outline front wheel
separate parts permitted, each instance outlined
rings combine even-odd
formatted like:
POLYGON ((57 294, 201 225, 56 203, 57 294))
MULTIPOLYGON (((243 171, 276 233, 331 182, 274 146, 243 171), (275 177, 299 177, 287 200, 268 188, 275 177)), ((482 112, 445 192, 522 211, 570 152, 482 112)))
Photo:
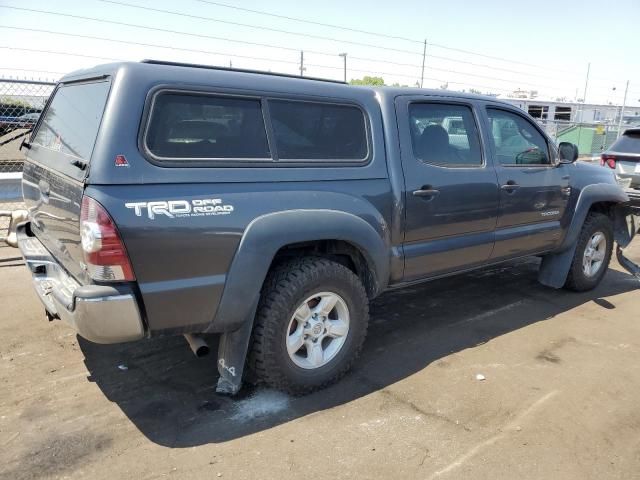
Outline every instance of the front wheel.
POLYGON ((346 373, 358 355, 366 335, 368 320, 368 299, 364 288, 358 277, 346 267, 328 259, 316 257, 305 257, 282 263, 269 274, 262 291, 253 333, 249 365, 259 380, 274 388, 293 394, 305 394, 334 382, 346 373))
POLYGON ((564 288, 576 291, 585 291, 593 289, 599 284, 606 273, 611 257, 613 245, 613 226, 609 217, 600 213, 592 212, 587 217, 577 242, 576 250, 569 274, 564 288))

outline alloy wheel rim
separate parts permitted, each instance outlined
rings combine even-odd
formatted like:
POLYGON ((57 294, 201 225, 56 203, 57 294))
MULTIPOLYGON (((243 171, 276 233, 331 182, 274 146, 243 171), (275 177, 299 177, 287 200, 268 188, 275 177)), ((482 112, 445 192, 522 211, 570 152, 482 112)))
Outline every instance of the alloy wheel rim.
POLYGON ((593 277, 598 274, 604 262, 606 254, 607 242, 606 237, 603 232, 597 230, 590 238, 584 250, 582 266, 584 274, 588 277, 593 277))
POLYGON ((305 369, 317 369, 329 363, 340 352, 346 341, 349 330, 350 317, 347 305, 343 298, 333 292, 326 291, 317 293, 309 297, 297 307, 289 322, 285 335, 285 342, 288 354, 296 366, 305 369))

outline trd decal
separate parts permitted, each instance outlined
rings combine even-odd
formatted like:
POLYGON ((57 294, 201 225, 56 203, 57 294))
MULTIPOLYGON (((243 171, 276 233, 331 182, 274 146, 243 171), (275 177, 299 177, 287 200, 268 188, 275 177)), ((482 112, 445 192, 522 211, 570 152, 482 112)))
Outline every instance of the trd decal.
POLYGON ((125 207, 133 210, 136 216, 141 216, 145 215, 152 220, 161 215, 172 218, 210 216, 231 214, 234 210, 233 206, 228 204, 224 204, 221 199, 195 199, 190 201, 186 200, 153 201, 147 202, 131 202, 125 203, 125 207))

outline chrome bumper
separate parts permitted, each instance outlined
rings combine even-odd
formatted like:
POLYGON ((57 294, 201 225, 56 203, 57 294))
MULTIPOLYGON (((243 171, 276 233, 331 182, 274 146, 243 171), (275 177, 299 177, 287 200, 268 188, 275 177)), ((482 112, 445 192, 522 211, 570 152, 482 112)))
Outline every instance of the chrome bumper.
POLYGON ((17 227, 17 240, 18 246, 32 275, 35 289, 47 312, 55 318, 59 318, 72 326, 83 338, 98 343, 116 343, 137 340, 144 337, 144 328, 140 312, 135 297, 131 291, 121 287, 94 285, 80 285, 61 267, 36 237, 31 237, 26 234, 25 223, 17 227))

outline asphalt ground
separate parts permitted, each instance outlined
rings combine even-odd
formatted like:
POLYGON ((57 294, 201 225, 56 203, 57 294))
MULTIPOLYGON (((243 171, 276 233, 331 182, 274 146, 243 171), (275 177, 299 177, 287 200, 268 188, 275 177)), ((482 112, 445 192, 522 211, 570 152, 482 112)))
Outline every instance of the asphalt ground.
MULTIPOLYGON (((369 334, 361 357, 348 377, 330 388, 299 399, 257 387, 246 388, 235 400, 215 395, 215 357, 195 358, 182 337, 161 338, 122 345, 96 345, 78 338, 67 324, 47 321, 17 250, 0 246, 0 480, 47 478, 134 479, 176 478, 287 479, 311 478, 404 479, 640 479, 640 306, 637 281, 615 263, 597 290, 580 294, 546 288, 535 282, 539 259, 516 262, 385 294, 372 304, 369 334)), ((628 251, 631 258, 640 262, 639 242, 628 251)))

